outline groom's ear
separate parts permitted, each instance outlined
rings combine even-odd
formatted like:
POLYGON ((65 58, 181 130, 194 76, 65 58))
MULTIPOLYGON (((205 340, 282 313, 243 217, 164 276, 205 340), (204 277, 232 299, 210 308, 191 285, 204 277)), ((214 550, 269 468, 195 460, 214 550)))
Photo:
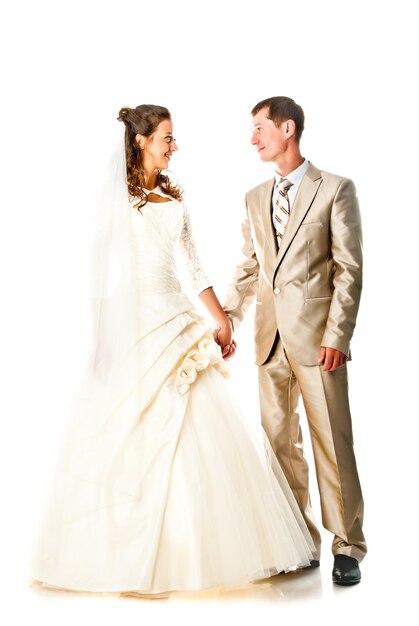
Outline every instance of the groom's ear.
POLYGON ((296 128, 294 120, 288 120, 284 123, 286 124, 285 129, 285 133, 287 136, 288 137, 292 137, 296 134, 295 133, 296 128))
POLYGON ((296 125, 294 121, 295 120, 290 119, 283 122, 284 131, 287 138, 290 138, 294 136, 296 131, 296 125))

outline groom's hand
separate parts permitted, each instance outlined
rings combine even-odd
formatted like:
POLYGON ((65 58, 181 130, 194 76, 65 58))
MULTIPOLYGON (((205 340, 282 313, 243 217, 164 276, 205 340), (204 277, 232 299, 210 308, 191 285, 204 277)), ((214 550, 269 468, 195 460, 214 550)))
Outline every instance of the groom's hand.
POLYGON ((323 371, 327 371, 331 372, 342 366, 346 363, 347 359, 347 355, 336 349, 322 346, 321 348, 320 355, 318 362, 319 365, 323 365, 323 371))

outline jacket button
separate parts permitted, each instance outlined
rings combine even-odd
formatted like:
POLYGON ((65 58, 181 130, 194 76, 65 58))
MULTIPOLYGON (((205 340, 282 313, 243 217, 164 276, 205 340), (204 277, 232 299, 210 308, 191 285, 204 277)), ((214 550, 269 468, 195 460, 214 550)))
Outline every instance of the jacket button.
POLYGON ((280 290, 279 288, 275 288, 274 290, 274 294, 276 295, 280 294, 280 290))

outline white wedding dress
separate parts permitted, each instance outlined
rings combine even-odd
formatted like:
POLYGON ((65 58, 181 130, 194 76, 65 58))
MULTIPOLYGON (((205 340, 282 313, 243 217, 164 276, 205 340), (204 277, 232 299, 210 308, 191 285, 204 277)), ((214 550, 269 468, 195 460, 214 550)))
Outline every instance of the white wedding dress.
POLYGON ((140 373, 136 381, 114 380, 120 387, 120 401, 111 408, 103 401, 103 419, 89 424, 89 416, 83 413, 70 427, 52 483, 50 497, 35 542, 31 574, 35 580, 53 587, 92 592, 135 592, 149 594, 231 587, 310 564, 313 545, 292 494, 261 428, 249 425, 235 403, 225 365, 212 334, 181 289, 176 271, 176 250, 182 250, 193 285, 198 293, 211 284, 202 270, 192 240, 188 213, 182 203, 173 200, 163 203, 149 202, 140 211, 132 209, 132 234, 134 238, 136 287, 141 308, 137 340, 131 354, 137 360, 140 373))

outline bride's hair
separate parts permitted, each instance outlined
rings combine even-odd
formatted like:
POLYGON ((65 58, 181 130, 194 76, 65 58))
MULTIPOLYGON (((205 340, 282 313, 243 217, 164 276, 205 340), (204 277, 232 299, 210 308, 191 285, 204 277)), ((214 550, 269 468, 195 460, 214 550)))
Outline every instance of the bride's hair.
MULTIPOLYGON (((119 111, 119 115, 117 119, 125 124, 125 143, 127 170, 127 180, 128 190, 131 196, 139 198, 139 202, 134 206, 139 209, 147 203, 147 195, 144 191, 146 180, 141 157, 141 151, 136 140, 136 135, 139 134, 149 138, 155 131, 162 120, 171 120, 171 115, 167 108, 161 106, 144 104, 133 108, 124 107, 119 111)), ((183 197, 183 192, 181 188, 171 182, 168 176, 163 174, 159 171, 157 177, 157 185, 167 194, 173 198, 181 201, 183 197)))

